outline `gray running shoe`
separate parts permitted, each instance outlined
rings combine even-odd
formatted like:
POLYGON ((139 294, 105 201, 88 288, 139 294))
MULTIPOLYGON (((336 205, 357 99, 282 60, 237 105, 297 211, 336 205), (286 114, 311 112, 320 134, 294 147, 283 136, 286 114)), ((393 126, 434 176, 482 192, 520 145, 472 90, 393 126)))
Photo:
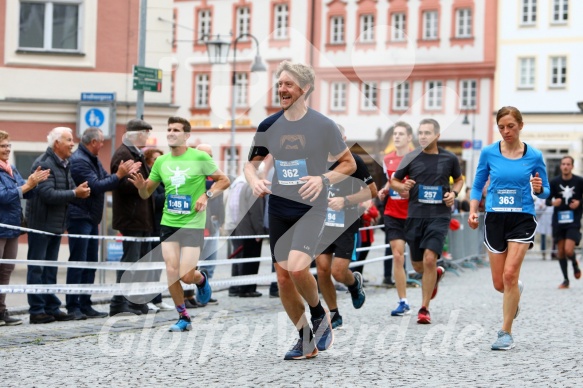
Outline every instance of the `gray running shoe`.
POLYGON ((508 350, 513 349, 515 345, 512 336, 508 332, 500 330, 498 333, 498 337, 496 341, 492 344, 491 349, 494 350, 508 350))

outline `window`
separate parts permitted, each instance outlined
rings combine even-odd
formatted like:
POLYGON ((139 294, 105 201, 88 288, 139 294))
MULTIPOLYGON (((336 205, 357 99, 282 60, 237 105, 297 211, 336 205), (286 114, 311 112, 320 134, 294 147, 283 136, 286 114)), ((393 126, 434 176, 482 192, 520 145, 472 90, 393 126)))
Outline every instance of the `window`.
POLYGON ((275 71, 272 78, 272 80, 273 84, 271 96, 271 106, 279 106, 280 104, 280 100, 278 90, 278 76, 277 78, 275 71))
POLYGON ((426 81, 426 86, 425 109, 427 110, 438 110, 442 108, 442 81, 426 81))
POLYGON ((286 39, 288 36, 288 4, 277 4, 275 6, 274 19, 275 17, 274 26, 275 26, 274 37, 276 39, 286 39))
POLYGON ((530 25, 536 23, 537 0, 522 0, 522 14, 521 23, 524 25, 530 25))
POLYGON ((346 83, 340 82, 332 82, 331 93, 332 93, 331 100, 331 105, 330 109, 333 111, 342 111, 346 109, 346 83))
MULTIPOLYGON (((241 7, 237 9, 237 23, 236 27, 237 31, 237 36, 244 34, 248 34, 250 25, 250 11, 249 7, 241 7)), ((240 39, 241 41, 245 41, 249 39, 247 36, 240 39)))
POLYGON ((339 44, 344 43, 344 17, 339 16, 331 17, 331 22, 330 27, 331 29, 330 34, 331 40, 330 40, 332 44, 339 44))
POLYGON ((391 17, 392 23, 392 30, 391 41, 404 41, 406 38, 406 13, 393 13, 391 17))
POLYGON ((456 12, 456 29, 455 36, 458 38, 468 38, 472 37, 472 18, 471 9, 467 8, 462 9, 458 9, 456 12))
POLYGON ((393 92, 393 110, 405 110, 409 107, 410 93, 410 84, 408 80, 404 82, 399 84, 394 87, 393 92))
POLYGON ((368 83, 362 83, 362 91, 363 97, 361 101, 361 110, 374 110, 377 105, 377 86, 376 82, 370 82, 368 83))
POLYGON ((75 52, 81 51, 81 27, 80 18, 83 4, 79 1, 61 0, 59 3, 50 1, 39 1, 33 2, 21 1, 20 6, 19 43, 19 49, 39 51, 52 51, 75 52))
POLYGON ((553 23, 566 23, 568 20, 568 0, 553 0, 553 23))
POLYGON ((535 84, 535 58, 519 58, 519 88, 528 88, 526 89, 534 88, 535 84))
POLYGON ((360 15, 360 42, 374 42, 374 15, 368 14, 366 15, 360 15))
POLYGON ((460 104, 462 109, 476 109, 477 84, 477 80, 461 80, 461 87, 460 104))
POLYGON ((248 105, 247 97, 248 91, 248 78, 247 73, 236 73, 235 96, 235 107, 247 107, 248 105))
POLYGON ((567 70, 566 57, 563 56, 559 57, 551 57, 551 80, 550 87, 562 87, 566 86, 567 76, 567 70))
POLYGON ((211 10, 198 10, 198 21, 197 32, 199 41, 201 42, 208 39, 211 34, 211 10))
POLYGON ((423 36, 422 34, 424 40, 434 40, 438 39, 438 11, 424 11, 423 14, 423 36))
POLYGON ((198 74, 196 78, 196 93, 195 108, 209 108, 209 74, 198 74))

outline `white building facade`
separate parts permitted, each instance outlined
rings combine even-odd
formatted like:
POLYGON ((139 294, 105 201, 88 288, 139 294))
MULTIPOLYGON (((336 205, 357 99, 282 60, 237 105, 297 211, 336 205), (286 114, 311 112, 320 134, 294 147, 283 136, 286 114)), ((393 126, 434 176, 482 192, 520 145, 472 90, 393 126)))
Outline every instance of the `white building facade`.
MULTIPOLYGON (((508 2, 505 8, 499 10, 498 19, 499 38, 498 43, 498 58, 496 90, 496 106, 512 105, 517 107, 522 112, 525 125, 520 138, 544 152, 549 176, 557 175, 561 157, 567 154, 575 158, 575 173, 583 173, 583 106, 578 107, 577 103, 583 101, 583 75, 581 71, 583 67, 583 26, 576 18, 583 13, 583 2, 575 0, 514 0, 508 2)), ((494 127, 494 139, 499 139, 499 135, 494 127)))

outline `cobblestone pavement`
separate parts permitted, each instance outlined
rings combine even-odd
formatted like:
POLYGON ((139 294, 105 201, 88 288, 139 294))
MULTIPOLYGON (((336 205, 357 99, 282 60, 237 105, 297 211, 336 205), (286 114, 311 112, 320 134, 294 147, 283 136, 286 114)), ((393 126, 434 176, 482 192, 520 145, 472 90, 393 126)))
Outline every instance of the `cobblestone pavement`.
POLYGON ((278 300, 266 297, 245 299, 228 297, 226 292, 216 292, 220 304, 192 310, 194 331, 182 333, 168 333, 167 328, 176 318, 176 312, 166 312, 139 317, 114 318, 35 325, 25 324, 13 327, 0 327, 0 385, 4 387, 27 386, 75 386, 229 386, 245 387, 260 386, 305 387, 376 386, 447 387, 451 386, 508 387, 582 386, 583 330, 579 321, 583 316, 583 281, 572 280, 572 289, 557 290, 561 279, 558 263, 529 256, 524 263, 521 278, 525 284, 521 313, 513 328, 516 348, 507 352, 492 352, 490 347, 501 324, 501 295, 493 290, 489 268, 466 270, 459 276, 448 272, 431 307, 433 325, 417 325, 416 314, 421 296, 420 289, 408 288, 408 297, 415 313, 405 317, 390 317, 390 310, 396 305, 396 290, 367 286, 367 301, 361 310, 353 310, 348 294, 339 294, 340 311, 344 319, 344 328, 337 330, 334 346, 313 360, 283 361, 284 354, 293 343, 296 335, 278 300))

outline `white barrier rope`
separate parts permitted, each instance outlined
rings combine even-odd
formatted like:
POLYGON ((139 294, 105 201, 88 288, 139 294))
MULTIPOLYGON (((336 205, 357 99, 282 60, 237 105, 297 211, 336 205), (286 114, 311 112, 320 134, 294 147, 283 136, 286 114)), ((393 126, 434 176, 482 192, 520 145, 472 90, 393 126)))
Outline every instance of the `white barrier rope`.
MULTIPOLYGON (((166 282, 135 282, 137 283, 105 284, 100 285, 90 284, 74 284, 34 285, 0 285, 0 293, 9 294, 45 294, 49 293, 60 294, 104 294, 127 295, 140 295, 164 292, 168 287, 166 282)), ((209 280, 211 287, 218 288, 226 288, 232 286, 269 283, 277 281, 276 274, 272 273, 265 275, 248 275, 226 278, 228 279, 213 279, 209 280)), ((394 256, 390 255, 368 259, 363 261, 354 261, 349 264, 350 268, 385 260, 394 256)), ((190 290, 195 288, 195 285, 183 285, 183 290, 190 290)), ((317 270, 316 268, 311 268, 310 273, 315 274, 317 270)), ((149 264, 162 264, 160 263, 146 263, 149 264)))

